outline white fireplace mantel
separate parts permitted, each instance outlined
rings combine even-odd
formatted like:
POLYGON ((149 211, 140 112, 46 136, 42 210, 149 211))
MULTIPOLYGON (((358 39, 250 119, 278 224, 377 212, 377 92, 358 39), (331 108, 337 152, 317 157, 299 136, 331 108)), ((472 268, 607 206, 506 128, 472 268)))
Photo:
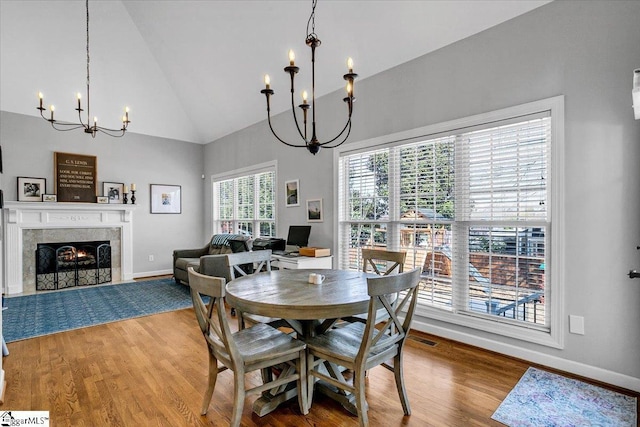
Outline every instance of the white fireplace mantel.
POLYGON ((84 203, 12 202, 5 202, 3 212, 4 237, 3 242, 4 266, 3 271, 6 294, 19 294, 23 292, 23 230, 28 229, 77 228, 121 228, 121 268, 123 281, 133 279, 132 215, 137 205, 84 203))

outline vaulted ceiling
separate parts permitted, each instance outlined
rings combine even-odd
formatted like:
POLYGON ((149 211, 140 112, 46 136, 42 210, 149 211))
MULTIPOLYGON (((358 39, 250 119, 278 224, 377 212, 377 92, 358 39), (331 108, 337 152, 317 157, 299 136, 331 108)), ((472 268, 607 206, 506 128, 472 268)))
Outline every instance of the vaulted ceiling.
MULTIPOLYGON (((287 51, 293 48, 300 71, 296 80, 297 89, 310 91, 310 51, 304 43, 312 0, 268 1, 113 0, 106 1, 90 0, 90 55, 91 113, 105 126, 117 127, 125 104, 131 108, 131 132, 201 143, 207 143, 266 119, 265 98, 261 93, 264 73, 270 74, 275 95, 271 112, 285 111, 290 105, 289 78, 282 68, 288 64, 287 51)), ((549 2, 549 0, 375 1, 319 0, 316 10, 315 31, 323 44, 317 49, 316 90, 318 96, 343 88, 347 57, 352 57, 360 80, 381 72, 489 28, 549 2)), ((43 92, 45 105, 55 104, 57 120, 77 120, 75 93, 86 92, 86 21, 85 1, 50 0, 44 1, 0 0, 0 110, 37 116, 37 91, 43 92)))

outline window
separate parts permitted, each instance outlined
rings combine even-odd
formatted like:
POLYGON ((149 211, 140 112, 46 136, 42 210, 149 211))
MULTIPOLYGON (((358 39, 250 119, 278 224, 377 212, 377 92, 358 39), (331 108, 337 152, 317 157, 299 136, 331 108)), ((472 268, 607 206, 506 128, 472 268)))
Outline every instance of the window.
POLYGON ((275 236, 275 179, 276 175, 275 164, 270 163, 253 168, 237 171, 233 174, 215 176, 213 180, 213 228, 215 233, 233 233, 249 235, 253 237, 264 236, 275 236))
POLYGON ((561 97, 439 125, 436 134, 431 128, 414 131, 415 136, 389 137, 367 142, 340 150, 338 159, 339 175, 338 205, 339 209, 338 242, 340 268, 359 269, 361 265, 360 247, 406 251, 409 268, 421 267, 420 314, 425 316, 554 346, 561 346, 557 316, 559 301, 552 301, 562 284, 550 281, 557 276, 550 267, 557 264, 551 259, 552 201, 551 159, 556 143, 552 126, 561 126, 561 97))

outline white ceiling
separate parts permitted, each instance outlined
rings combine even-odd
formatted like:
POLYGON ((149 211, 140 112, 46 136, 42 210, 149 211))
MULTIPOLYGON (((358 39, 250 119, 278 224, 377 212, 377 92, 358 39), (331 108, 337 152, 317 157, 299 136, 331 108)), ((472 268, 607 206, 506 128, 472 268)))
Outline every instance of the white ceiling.
MULTIPOLYGON (((288 64, 287 51, 292 48, 296 53, 296 64, 302 68, 296 80, 296 90, 310 90, 310 52, 304 41, 312 0, 269 1, 113 0, 106 1, 90 0, 91 115, 98 115, 100 124, 117 128, 125 104, 131 108, 129 131, 199 143, 207 143, 265 119, 266 111, 264 95, 260 94, 265 73, 270 73, 274 95, 271 113, 283 112, 290 105, 289 78, 282 68, 288 64)), ((549 2, 549 0, 375 1, 319 0, 316 10, 316 33, 323 43, 316 51, 316 89, 319 96, 344 87, 347 57, 352 56, 360 80, 378 73, 501 23, 549 2)), ((43 92, 45 105, 55 104, 57 120, 74 120, 75 92, 86 92, 86 40, 85 3, 81 0, 0 0, 0 110, 37 116, 37 92, 43 92)))

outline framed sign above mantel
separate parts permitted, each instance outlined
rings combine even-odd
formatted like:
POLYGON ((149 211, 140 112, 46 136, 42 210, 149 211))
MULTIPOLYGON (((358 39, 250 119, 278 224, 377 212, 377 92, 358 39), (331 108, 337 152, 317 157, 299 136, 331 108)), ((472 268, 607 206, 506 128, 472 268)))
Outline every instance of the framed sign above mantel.
POLYGON ((57 195, 57 202, 76 202, 95 203, 97 194, 96 188, 97 184, 97 160, 96 156, 82 155, 78 154, 54 152, 54 160, 55 192, 57 195))

